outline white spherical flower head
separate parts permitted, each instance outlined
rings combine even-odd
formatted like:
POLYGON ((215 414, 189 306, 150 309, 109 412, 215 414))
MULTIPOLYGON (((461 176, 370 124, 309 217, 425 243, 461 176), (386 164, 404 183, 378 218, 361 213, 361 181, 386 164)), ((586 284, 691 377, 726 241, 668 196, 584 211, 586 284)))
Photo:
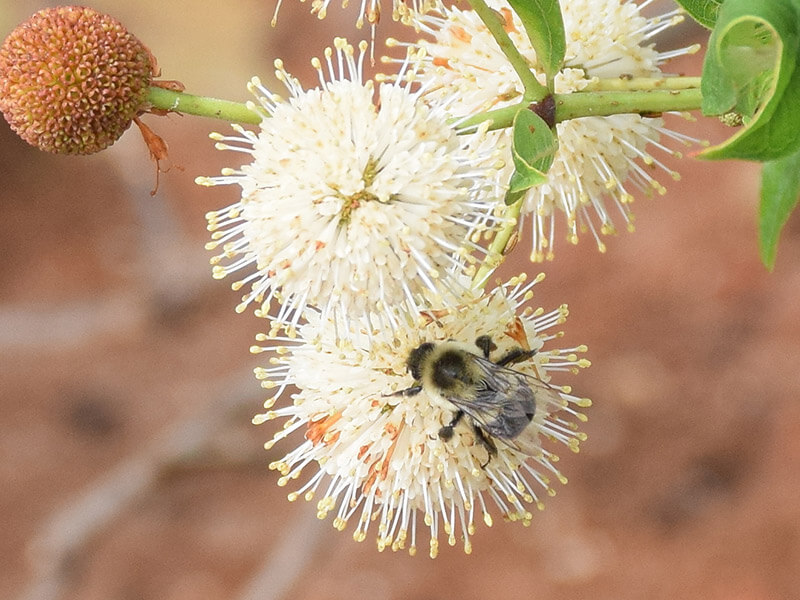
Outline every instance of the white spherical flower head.
POLYGON ((313 313, 294 335, 253 351, 275 351, 271 367, 256 370, 266 388, 279 388, 255 423, 285 418, 283 427, 266 446, 270 448, 277 442, 298 444, 270 466, 281 473, 280 486, 299 479, 288 499, 315 499, 319 518, 334 514, 334 527, 342 530, 351 522, 355 540, 364 541, 370 527, 375 528, 378 547, 416 551, 419 523, 430 530, 430 556, 437 555, 441 534, 453 546, 460 537, 466 552, 471 551, 476 519, 492 525, 493 505, 505 519, 530 523, 532 507, 543 508, 542 497, 556 493, 551 480, 567 481, 554 465, 558 457, 547 446, 562 443, 575 452, 584 437, 577 425, 586 418, 578 411, 591 403, 571 394, 570 388, 550 381, 550 372, 575 371, 590 364, 579 355, 587 348, 549 349, 545 345, 562 334, 550 330, 564 321, 567 313, 565 305, 551 312, 524 306, 531 300, 533 284, 522 275, 486 294, 465 295, 460 308, 425 312, 422 319, 396 332, 355 335, 352 346, 344 351, 336 345, 329 326, 313 313), (291 405, 282 405, 281 394, 288 385, 298 388, 291 405), (443 378, 462 382, 473 379, 460 393, 444 386, 443 378), (417 360, 429 351, 436 360, 417 360))
MULTIPOLYGON (((650 145, 672 156, 681 156, 658 141, 662 136, 684 144, 694 140, 665 128, 662 119, 627 114, 604 117, 585 117, 556 124, 559 146, 545 184, 530 190, 524 200, 523 213, 529 216, 532 234, 532 261, 552 258, 556 212, 560 211, 566 216, 567 240, 577 244, 579 230, 590 229, 601 251, 606 249, 600 234, 613 234, 616 230, 611 212, 619 211, 629 230, 633 228, 629 204, 633 201, 632 187, 649 194, 665 192, 665 188, 652 175, 652 167, 660 167, 676 180, 679 175, 649 154, 645 148, 650 145)), ((661 76, 661 64, 677 55, 697 51, 697 46, 660 54, 649 41, 655 34, 684 19, 677 11, 652 18, 643 17, 636 2, 624 0, 571 0, 561 3, 567 43, 565 66, 555 77, 554 85, 556 94, 591 90, 601 81, 661 76)), ((475 13, 454 8, 443 9, 440 14, 416 15, 415 23, 434 38, 418 42, 429 56, 419 78, 431 84, 439 84, 453 97, 451 109, 455 115, 465 116, 518 103, 524 93, 519 78, 492 36, 475 13)), ((498 11, 505 23, 505 29, 542 84, 546 78, 520 20, 504 0, 490 0, 489 4, 498 11)), ((495 139, 510 141, 510 129, 487 133, 495 139)), ((509 153, 506 158, 507 168, 504 177, 506 182, 514 166, 509 153)))
POLYGON ((410 91, 413 72, 405 72, 405 83, 380 83, 376 96, 372 81, 362 82, 363 43, 358 60, 345 40, 336 39, 335 69, 332 50, 327 50, 328 78, 324 76, 321 63, 315 60, 321 87, 305 91, 277 62, 277 74, 291 93, 288 102, 270 93, 257 80, 251 86, 266 113, 257 134, 238 127, 239 137, 216 136, 218 147, 244 151, 253 161, 237 170, 225 169, 221 177, 197 178, 201 185, 238 184, 243 189, 240 202, 207 215, 213 240, 207 247, 223 249, 213 260, 215 277, 221 278, 233 272, 255 270, 234 284, 235 289, 252 284, 238 310, 255 301, 265 315, 273 298, 282 305, 278 320, 296 322, 305 306, 312 305, 339 324, 361 319, 382 324, 389 308, 402 304, 413 313, 426 296, 451 305, 462 293, 461 277, 472 269, 470 251, 478 247, 471 239, 493 225, 492 206, 502 191, 495 186, 497 150, 476 142, 480 137, 457 135, 443 107, 421 101, 422 90, 410 91))

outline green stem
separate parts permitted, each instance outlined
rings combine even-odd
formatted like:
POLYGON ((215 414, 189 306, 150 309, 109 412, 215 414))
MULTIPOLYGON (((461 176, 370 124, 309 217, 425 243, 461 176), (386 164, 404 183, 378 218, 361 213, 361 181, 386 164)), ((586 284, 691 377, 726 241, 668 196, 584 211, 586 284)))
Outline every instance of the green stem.
POLYGON ((581 91, 587 92, 592 91, 643 91, 660 89, 661 90, 684 90, 696 88, 700 89, 701 81, 701 77, 682 77, 632 78, 627 79, 619 77, 607 79, 598 79, 593 81, 585 88, 581 91))
POLYGON ((153 86, 149 88, 147 100, 154 108, 205 117, 221 119, 231 122, 250 124, 259 124, 263 118, 260 114, 249 109, 247 105, 226 100, 194 95, 153 86))
MULTIPOLYGON (((589 91, 555 95, 557 122, 588 116, 604 116, 626 113, 651 114, 669 111, 699 110, 702 97, 699 88, 699 77, 673 77, 652 79, 638 78, 629 80, 617 79, 600 80, 591 86, 589 91)), ((155 108, 246 124, 259 124, 264 116, 249 109, 247 104, 173 91, 158 87, 150 87, 147 101, 155 108)), ((517 112, 530 104, 526 99, 517 104, 476 115, 460 124, 460 130, 486 121, 492 120, 491 130, 510 127, 517 112)))
POLYGON ((495 11, 488 7, 484 0, 468 0, 471 7, 480 18, 496 41, 520 79, 525 91, 525 99, 532 101, 537 101, 543 98, 549 93, 548 89, 537 80, 526 60, 520 53, 505 30, 495 11))
MULTIPOLYGON (((670 78, 676 80, 671 87, 655 87, 651 89, 622 91, 588 91, 565 94, 554 94, 556 109, 556 122, 588 116, 605 116, 628 113, 648 115, 671 111, 687 111, 700 109, 702 97, 699 87, 690 87, 690 81, 677 82, 678 78, 670 78)), ((464 121, 458 128, 467 128, 486 121, 492 121, 490 129, 500 129, 510 127, 517 112, 530 104, 524 100, 516 104, 476 115, 464 121)), ((692 80, 691 85, 698 78, 686 78, 692 80)))
POLYGON ((492 240, 487 250, 487 255, 472 280, 473 288, 478 289, 484 287, 489 276, 503 261, 507 246, 512 236, 517 230, 519 217, 524 199, 522 199, 509 206, 505 207, 504 216, 506 221, 502 228, 492 240))
POLYGON ((555 94, 556 122, 587 116, 605 116, 624 113, 655 114, 671 111, 684 111, 701 109, 702 94, 699 88, 681 89, 656 89, 637 91, 613 91, 581 92, 569 94, 555 94))

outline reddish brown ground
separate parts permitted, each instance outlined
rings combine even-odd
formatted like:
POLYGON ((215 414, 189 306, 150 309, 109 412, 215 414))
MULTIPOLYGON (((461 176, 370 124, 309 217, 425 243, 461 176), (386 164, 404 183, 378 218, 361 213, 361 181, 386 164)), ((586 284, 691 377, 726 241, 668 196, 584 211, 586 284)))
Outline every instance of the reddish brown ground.
MULTIPOLYGON (((745 163, 681 162, 682 182, 670 183, 667 197, 636 200, 637 233, 609 240, 609 252, 600 256, 587 236, 576 248, 560 244, 546 281, 535 289, 542 307, 570 303, 567 342, 588 344, 593 366, 573 381, 576 390, 595 399, 586 428, 590 437, 578 456, 565 456, 560 466, 571 480, 528 527, 498 522, 490 529, 479 526, 471 557, 444 545, 438 559, 377 552, 371 538, 362 545, 315 518, 313 505, 288 503, 267 463, 276 456, 260 449, 269 431, 248 424, 265 396, 250 372, 260 362, 247 351, 260 321, 232 312, 238 296, 208 274, 204 212, 233 202, 236 189, 199 190, 191 181, 198 174, 212 174, 238 157, 214 151, 205 134, 227 127, 196 118, 147 119, 171 143, 174 164, 155 199, 148 195, 154 174, 135 131, 107 153, 86 159, 45 156, 25 146, 0 125, 3 230, 0 245, 0 598, 63 598, 89 600, 440 598, 635 599, 682 598, 756 600, 800 598, 800 376, 797 369, 800 332, 800 220, 792 218, 783 236, 776 272, 767 274, 757 260, 755 237, 757 170, 745 163)), ((131 5, 109 1, 95 4, 139 25, 169 77, 182 78, 180 65, 190 65, 185 81, 192 90, 243 99, 246 75, 269 72, 272 55, 289 56, 293 23, 286 6, 277 32, 266 29, 271 8, 248 1, 230 15, 185 3, 162 12, 162 2, 131 5), (213 26, 248 32, 259 22, 250 43, 222 32, 210 47, 206 41, 213 26), (181 28, 186 10, 198 11, 199 24, 181 28), (190 42, 194 60, 180 58, 190 42)), ((718 137, 719 127, 677 125, 699 137, 718 137)), ((507 270, 539 271, 522 260, 507 270)), ((35 8, 20 6, 7 24, 35 8)), ((307 65, 307 50, 293 64, 307 65)))

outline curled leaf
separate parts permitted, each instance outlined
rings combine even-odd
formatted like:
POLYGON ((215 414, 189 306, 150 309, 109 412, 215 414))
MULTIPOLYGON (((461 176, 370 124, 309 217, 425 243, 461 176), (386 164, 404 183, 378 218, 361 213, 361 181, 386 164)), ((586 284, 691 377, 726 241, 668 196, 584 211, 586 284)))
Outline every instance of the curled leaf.
POLYGON ((800 115, 797 109, 800 104, 800 70, 796 69, 800 53, 800 30, 798 26, 799 15, 794 0, 774 0, 770 2, 753 2, 749 0, 727 0, 720 9, 718 21, 710 39, 702 76, 703 112, 708 115, 719 115, 732 111, 742 115, 744 127, 722 144, 712 147, 699 155, 704 158, 718 159, 735 158, 763 161, 774 160, 793 153, 800 148, 800 115))

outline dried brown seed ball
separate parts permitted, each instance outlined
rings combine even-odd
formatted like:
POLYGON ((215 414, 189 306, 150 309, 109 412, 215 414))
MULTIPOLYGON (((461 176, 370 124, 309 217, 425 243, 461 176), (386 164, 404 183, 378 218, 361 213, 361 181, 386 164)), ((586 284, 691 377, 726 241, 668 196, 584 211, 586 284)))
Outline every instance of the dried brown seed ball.
POLYGON ((65 154, 89 154, 102 150, 115 142, 129 126, 135 116, 144 110, 149 85, 155 69, 150 51, 114 18, 85 7, 68 6, 41 10, 13 31, 0 48, 0 109, 11 127, 26 141, 42 150, 65 154))

